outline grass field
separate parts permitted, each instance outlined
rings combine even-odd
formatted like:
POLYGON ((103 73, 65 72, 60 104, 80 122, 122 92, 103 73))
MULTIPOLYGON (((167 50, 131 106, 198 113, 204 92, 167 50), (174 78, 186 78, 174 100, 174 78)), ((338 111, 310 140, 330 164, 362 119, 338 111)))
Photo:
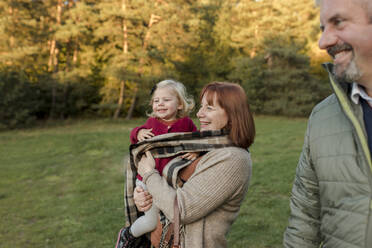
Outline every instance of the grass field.
MULTIPOLYGON (((127 154, 129 142, 129 131, 144 120, 122 121, 101 120, 93 121, 66 121, 62 123, 26 130, 0 132, 0 248, 29 247, 69 247, 73 248, 94 247, 114 247, 117 232, 124 223, 123 202, 124 172, 124 158, 127 154)), ((298 158, 301 151, 306 123, 306 119, 290 119, 275 117, 256 117, 257 137, 251 149, 253 164, 253 176, 248 193, 239 216, 228 237, 230 247, 281 247, 282 235, 288 220, 289 210, 288 201, 298 158)))

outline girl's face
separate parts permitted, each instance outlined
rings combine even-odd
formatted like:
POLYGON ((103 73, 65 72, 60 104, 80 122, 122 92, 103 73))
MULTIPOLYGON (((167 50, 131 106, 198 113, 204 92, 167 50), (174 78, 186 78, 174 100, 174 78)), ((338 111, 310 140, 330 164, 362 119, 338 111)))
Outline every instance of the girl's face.
POLYGON ((154 93, 152 106, 153 112, 157 118, 167 121, 171 121, 176 119, 178 110, 182 110, 182 106, 179 101, 175 93, 171 88, 167 87, 163 88, 160 88, 156 89, 154 93))
POLYGON ((207 92, 203 97, 201 102, 201 106, 197 114, 198 119, 199 117, 200 125, 200 131, 214 130, 218 130, 222 129, 227 125, 228 121, 228 117, 225 110, 218 104, 216 94, 213 98, 213 105, 208 104, 207 97, 207 92))

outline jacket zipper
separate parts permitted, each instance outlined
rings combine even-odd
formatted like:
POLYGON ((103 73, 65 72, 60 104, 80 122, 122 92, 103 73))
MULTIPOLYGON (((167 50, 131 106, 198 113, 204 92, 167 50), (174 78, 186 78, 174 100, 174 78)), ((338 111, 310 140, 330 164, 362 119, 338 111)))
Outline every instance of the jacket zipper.
MULTIPOLYGON (((362 147, 363 152, 365 156, 365 158, 370 168, 372 174, 372 165, 370 153, 366 138, 363 131, 362 127, 357 119, 353 113, 351 107, 348 103, 347 97, 344 93, 343 91, 338 84, 334 81, 333 77, 330 72, 329 74, 330 74, 329 78, 333 89, 335 93, 338 98, 341 105, 346 115, 352 123, 355 129, 360 142, 362 147)), ((372 200, 370 203, 370 209, 372 209, 372 200)))
POLYGON ((365 156, 365 158, 370 168, 372 174, 372 166, 370 153, 366 137, 365 136, 362 127, 357 119, 353 113, 353 112, 350 106, 347 102, 347 100, 345 95, 339 85, 336 84, 333 79, 330 75, 330 80, 333 88, 340 101, 341 104, 346 115, 352 123, 355 129, 360 142, 362 147, 363 152, 365 156))
MULTIPOLYGON (((351 107, 347 96, 344 92, 340 85, 336 83, 331 72, 329 63, 325 63, 327 64, 323 64, 323 65, 328 72, 331 84, 332 87, 337 97, 344 112, 347 117, 351 122, 355 129, 359 142, 362 147, 363 152, 365 159, 367 162, 369 166, 369 167, 372 174, 372 166, 371 155, 367 141, 367 138, 360 123, 353 112, 351 107)), ((371 215, 372 205, 372 201, 370 201, 370 205, 369 207, 370 211, 369 216, 371 215)), ((367 236, 368 234, 368 226, 370 225, 367 225, 367 236)), ((366 243, 368 240, 367 238, 366 243)))

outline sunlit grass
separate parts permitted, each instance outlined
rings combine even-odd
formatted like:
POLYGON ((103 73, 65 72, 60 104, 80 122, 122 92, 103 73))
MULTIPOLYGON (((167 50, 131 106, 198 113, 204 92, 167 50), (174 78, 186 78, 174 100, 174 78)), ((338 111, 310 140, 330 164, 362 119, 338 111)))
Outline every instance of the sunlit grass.
MULTIPOLYGON (((80 121, 66 121, 61 124, 53 124, 28 130, 0 132, 0 247, 113 247, 117 232, 124 223, 123 200, 124 174, 124 159, 128 151, 130 129, 143 122, 143 119, 131 121, 92 120, 80 121)), ((241 210, 240 214, 229 235, 229 247, 281 247, 282 234, 286 225, 289 212, 288 200, 298 158, 301 150, 306 123, 306 119, 291 119, 272 117, 256 117, 257 139, 251 150, 253 162, 253 175, 249 191, 241 210)))

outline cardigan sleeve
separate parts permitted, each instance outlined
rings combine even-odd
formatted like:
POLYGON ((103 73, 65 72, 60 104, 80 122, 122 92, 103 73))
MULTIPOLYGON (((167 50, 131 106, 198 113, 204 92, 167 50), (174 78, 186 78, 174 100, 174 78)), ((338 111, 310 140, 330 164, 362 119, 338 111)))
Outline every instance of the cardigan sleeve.
POLYGON ((174 189, 167 184, 166 180, 156 173, 153 173, 143 179, 146 184, 156 206, 159 207, 169 220, 173 220, 173 204, 175 196, 177 196, 181 217, 181 222, 186 225, 206 216, 220 206, 235 196, 240 194, 244 195, 247 189, 251 171, 251 161, 248 152, 242 149, 237 153, 233 153, 227 149, 216 149, 203 156, 199 163, 195 172, 183 186, 182 188, 174 189))
POLYGON ((147 129, 151 128, 151 118, 149 118, 143 125, 133 128, 131 132, 130 133, 130 140, 131 144, 135 144, 138 143, 138 138, 137 140, 138 132, 142 129, 147 129))

